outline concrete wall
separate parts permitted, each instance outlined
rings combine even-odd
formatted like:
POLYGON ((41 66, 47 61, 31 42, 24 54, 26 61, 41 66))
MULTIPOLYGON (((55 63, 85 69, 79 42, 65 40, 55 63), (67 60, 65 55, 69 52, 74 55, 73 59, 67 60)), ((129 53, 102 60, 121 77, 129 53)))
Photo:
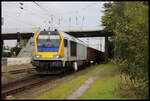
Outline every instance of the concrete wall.
POLYGON ((7 66, 7 58, 1 58, 1 62, 2 66, 7 66))
POLYGON ((2 59, 3 61, 2 60, 2 65, 6 66, 19 65, 25 64, 29 64, 31 60, 30 56, 29 58, 12 58, 2 59))

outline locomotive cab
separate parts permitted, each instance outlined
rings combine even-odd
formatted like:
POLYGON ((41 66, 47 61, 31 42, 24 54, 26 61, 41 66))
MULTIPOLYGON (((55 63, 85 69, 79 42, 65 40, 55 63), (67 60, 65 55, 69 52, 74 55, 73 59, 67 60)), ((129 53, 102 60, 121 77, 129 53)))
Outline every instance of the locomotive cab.
POLYGON ((64 57, 61 55, 63 54, 60 54, 59 50, 61 41, 62 39, 60 35, 57 31, 41 31, 39 35, 37 37, 35 41, 38 41, 34 43, 37 43, 35 46, 36 49, 37 47, 36 52, 36 56, 34 57, 38 58, 40 57, 43 58, 56 58, 56 59, 64 57))
POLYGON ((35 43, 35 54, 31 63, 33 63, 31 64, 35 66, 38 68, 36 68, 38 72, 42 72, 42 68, 44 72, 46 69, 47 73, 49 71, 54 72, 59 70, 61 71, 62 64, 64 56, 64 45, 63 38, 60 33, 60 32, 56 30, 54 31, 42 31, 38 32, 34 39, 35 43))

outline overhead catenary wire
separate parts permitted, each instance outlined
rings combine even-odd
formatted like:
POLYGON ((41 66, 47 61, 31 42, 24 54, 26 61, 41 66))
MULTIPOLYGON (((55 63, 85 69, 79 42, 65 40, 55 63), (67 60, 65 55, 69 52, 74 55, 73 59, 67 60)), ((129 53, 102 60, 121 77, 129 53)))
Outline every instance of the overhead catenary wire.
MULTIPOLYGON (((44 12, 45 13, 43 14, 39 14, 43 12, 42 12, 38 13, 33 13, 33 11, 31 12, 32 11, 24 7, 24 3, 22 4, 23 8, 22 10, 20 7, 20 10, 30 13, 34 14, 32 15, 39 15, 34 17, 39 17, 40 18, 41 17, 43 21, 44 22, 46 22, 41 24, 46 24, 47 23, 48 24, 50 20, 54 25, 54 19, 57 19, 54 17, 56 17, 53 13, 53 17, 52 18, 52 14, 50 14, 50 12, 46 9, 44 8, 46 7, 41 6, 41 4, 34 1, 34 5, 35 3, 37 7, 38 7, 43 11, 44 11, 44 12), (52 20, 53 19, 53 22, 52 20)), ((76 19, 76 25, 79 24, 77 25, 81 24, 83 26, 85 23, 85 14, 83 18, 78 16, 80 16, 80 15, 73 18, 71 17, 69 17, 69 20, 67 18, 67 23, 69 21, 69 24, 70 26, 74 19, 75 21, 76 19), (71 22, 70 20, 71 18, 71 22)), ((88 6, 92 4, 88 4, 88 5, 79 10, 76 10, 72 12, 72 10, 70 14, 77 13, 78 13, 82 10, 89 10, 85 8, 88 8, 92 6, 88 6)), ((62 19, 58 18, 57 21, 58 21, 58 25, 61 25, 62 19)), ((34 26, 36 26, 35 24, 34 26)), ((65 14, 66 16, 66 13, 65 14)))
POLYGON ((30 10, 28 10, 28 9, 24 7, 23 11, 25 11, 33 15, 38 15, 35 17, 40 17, 45 19, 45 16, 41 16, 39 13, 35 13, 30 10))
MULTIPOLYGON (((45 12, 47 12, 46 16, 47 15, 48 16, 49 15, 49 11, 46 11, 48 10, 43 7, 38 3, 34 1, 35 4, 45 12)), ((77 10, 72 12, 71 10, 71 13, 70 12, 68 13, 67 14, 75 13, 81 12, 80 11, 85 10, 86 8, 90 7, 91 4, 87 5, 88 6, 81 8, 83 9, 77 10)), ((76 25, 78 25, 78 21, 79 21, 78 17, 76 17, 76 25)), ((83 22, 86 20, 83 18, 81 24, 83 28, 83 22)), ((60 24, 60 19, 58 17, 59 22, 58 20, 59 26, 60 24)), ((53 22, 55 21, 50 21, 52 22, 52 28, 53 26, 53 22)), ((51 16, 51 20, 53 19, 52 15, 49 16, 51 16)), ((65 14, 66 16, 66 12, 65 14)), ((53 14, 53 16, 54 16, 54 15, 53 14)), ((70 24, 70 21, 69 22, 70 24)))
MULTIPOLYGON (((31 14, 35 15, 39 15, 36 17, 40 17, 45 19, 47 16, 41 16, 44 15, 36 12, 37 13, 35 13, 30 10, 27 9, 27 6, 25 9, 25 6, 23 10, 25 11, 29 11, 31 14)), ((48 18, 49 18, 49 17, 48 16, 48 18)))
POLYGON ((48 16, 51 21, 52 25, 51 23, 51 26, 53 29, 53 25, 55 16, 52 14, 50 15, 48 10, 44 8, 38 3, 34 1, 33 1, 39 8, 46 12, 46 14, 44 15, 48 16))
MULTIPOLYGON (((32 22, 28 22, 28 20, 25 21, 20 19, 17 17, 17 18, 13 16, 16 14, 12 13, 8 13, 11 15, 7 15, 10 19, 11 17, 13 21, 14 19, 18 22, 24 23, 24 24, 28 25, 32 25, 36 26, 38 25, 34 25, 32 22)), ((7 18, 7 17, 6 16, 6 18, 7 18)), ((32 21, 33 21, 33 20, 32 19, 32 21)))
POLYGON ((83 10, 87 8, 87 7, 91 7, 88 5, 92 5, 91 4, 87 5, 87 6, 82 8, 78 10, 72 11, 68 11, 70 12, 65 13, 65 15, 69 15, 74 13, 78 13, 83 10))
MULTIPOLYGON (((81 11, 84 10, 89 7, 92 7, 90 5, 92 4, 90 4, 86 6, 81 9, 80 10, 80 11, 78 11, 78 10, 71 12, 70 12, 66 14, 71 14, 76 13, 76 15, 80 12, 81 11)), ((85 16, 83 16, 81 24, 82 28, 85 21, 85 16)), ((76 21, 76 25, 80 24, 79 23, 78 24, 79 20, 77 16, 76 17, 75 19, 76 21)))
POLYGON ((49 15, 50 12, 46 9, 44 8, 38 3, 34 1, 33 1, 37 6, 45 12, 47 13, 45 15, 49 17, 51 17, 53 15, 54 17, 54 14, 49 15))
POLYGON ((38 26, 37 25, 33 25, 35 24, 25 22, 15 17, 7 15, 10 19, 11 17, 13 21, 14 19, 18 22, 20 22, 24 24, 28 25, 32 26, 30 25, 34 26, 38 26))
MULTIPOLYGON (((38 13, 34 13, 26 8, 22 10, 29 12, 28 13, 30 12, 32 15, 38 15, 35 17, 41 17, 43 20, 44 18, 43 23, 46 24, 44 22, 50 18, 48 17, 50 16, 46 16, 42 14, 44 16, 39 15, 39 13, 37 14, 38 13)), ((40 6, 40 5, 36 3, 36 5, 40 6)), ((42 26, 41 24, 40 26, 42 26)), ((40 8, 41 10, 41 7, 40 8)), ((49 21, 47 21, 47 22, 48 22, 49 21)))
MULTIPOLYGON (((18 15, 20 16, 21 13, 25 11, 26 11, 26 7, 22 6, 25 4, 21 2, 18 3, 20 4, 19 7, 21 10, 20 14, 18 15), (20 5, 21 5, 21 6, 20 7, 20 5)), ((38 25, 34 25, 33 22, 33 21, 32 19, 32 24, 30 24, 36 26, 38 25)))
POLYGON ((62 17, 59 17, 58 21, 58 25, 61 25, 62 17))
POLYGON ((76 15, 76 26, 78 23, 78 17, 76 15))
MULTIPOLYGON (((15 19, 17 22, 20 22, 27 25, 38 26, 33 24, 33 23, 30 22, 30 23, 28 23, 21 20, 20 19, 13 16, 7 15, 9 18, 13 18, 13 20, 15 19)), ((21 13, 20 12, 19 13, 17 12, 17 15, 20 15, 18 17, 20 16, 21 13)), ((24 10, 22 9, 23 7, 19 6, 19 7, 21 10, 24 10), (21 7, 21 8, 20 7, 21 7)), ((23 3, 20 4, 23 5, 23 3)), ((12 13, 11 15, 13 15, 12 13)), ((10 13, 9 13, 10 14, 10 13)))
POLYGON ((71 26, 71 17, 69 17, 69 26, 71 26))
MULTIPOLYGON (((49 11, 46 10, 45 8, 42 7, 39 3, 37 3, 37 2, 33 1, 36 5, 43 10, 48 13, 46 14, 48 16, 49 15, 49 11), (47 14, 48 14, 48 15, 47 14)), ((89 5, 92 5, 90 4, 85 7, 84 8, 80 9, 80 11, 85 9, 90 6, 89 5)), ((78 18, 76 17, 76 26, 78 24, 78 18)), ((80 12, 77 10, 76 11, 73 11, 73 12, 71 11, 71 13, 74 13, 75 12, 76 13, 80 12)), ((70 14, 70 13, 67 13, 67 14, 70 14)), ((51 14, 50 16, 52 16, 51 14)), ((53 19, 52 17, 51 19, 53 19)), ((60 19, 58 18, 58 19, 60 19)), ((52 22, 54 22, 52 21, 52 22)), ((66 15, 66 14, 65 14, 66 15)), ((54 15, 53 15, 54 16, 54 15)), ((60 20, 59 20, 60 21, 60 20)))

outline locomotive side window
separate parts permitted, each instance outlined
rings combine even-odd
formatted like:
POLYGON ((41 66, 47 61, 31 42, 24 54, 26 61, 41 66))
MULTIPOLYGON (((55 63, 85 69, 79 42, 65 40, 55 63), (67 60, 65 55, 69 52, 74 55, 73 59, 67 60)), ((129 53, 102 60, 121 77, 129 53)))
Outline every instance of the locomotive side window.
POLYGON ((67 39, 64 39, 64 47, 67 47, 68 43, 67 39))
POLYGON ((72 41, 70 41, 70 46, 71 56, 76 56, 77 54, 77 46, 76 42, 72 41))

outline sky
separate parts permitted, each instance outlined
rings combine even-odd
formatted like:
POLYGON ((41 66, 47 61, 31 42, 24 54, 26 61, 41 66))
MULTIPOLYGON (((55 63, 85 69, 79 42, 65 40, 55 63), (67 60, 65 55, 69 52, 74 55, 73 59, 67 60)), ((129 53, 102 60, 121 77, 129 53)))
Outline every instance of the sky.
MULTIPOLYGON (((2 10, 1 18, 2 16, 4 19, 4 23, 2 26, 2 31, 4 27, 5 28, 30 28, 39 27, 42 29, 46 29, 50 26, 52 26, 59 29, 70 29, 68 28, 74 29, 78 28, 89 29, 103 29, 103 27, 101 25, 101 18, 103 15, 102 11, 104 10, 103 8, 103 4, 106 2, 73 2, 75 1, 70 2, 64 1, 66 2, 51 2, 40 2, 42 1, 34 2, 4 2, 4 0, 1 4, 2 10)), ((12 40, 10 41, 4 41, 4 44, 11 46, 13 46, 16 44, 16 40, 12 40)))

